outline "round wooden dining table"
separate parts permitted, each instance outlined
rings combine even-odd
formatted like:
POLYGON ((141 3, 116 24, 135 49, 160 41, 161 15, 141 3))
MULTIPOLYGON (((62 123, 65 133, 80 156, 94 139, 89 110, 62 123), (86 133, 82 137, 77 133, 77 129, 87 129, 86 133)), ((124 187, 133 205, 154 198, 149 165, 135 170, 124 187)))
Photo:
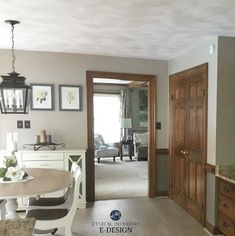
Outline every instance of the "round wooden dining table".
POLYGON ((53 169, 37 168, 27 168, 23 170, 31 177, 33 177, 31 180, 11 183, 11 182, 4 183, 0 183, 0 199, 7 199, 6 208, 6 213, 7 211, 6 218, 9 219, 13 219, 17 218, 16 210, 18 206, 17 201, 17 197, 24 197, 37 196, 42 194, 49 193, 64 189, 71 185, 73 181, 73 175, 69 171, 53 169))

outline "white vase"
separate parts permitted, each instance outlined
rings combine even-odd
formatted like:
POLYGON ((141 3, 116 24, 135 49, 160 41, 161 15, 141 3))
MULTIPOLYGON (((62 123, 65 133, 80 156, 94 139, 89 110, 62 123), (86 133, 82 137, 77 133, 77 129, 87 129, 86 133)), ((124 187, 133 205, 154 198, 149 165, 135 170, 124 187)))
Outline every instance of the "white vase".
POLYGON ((17 150, 18 134, 15 132, 11 133, 7 133, 7 150, 11 152, 16 151, 17 151, 17 150))

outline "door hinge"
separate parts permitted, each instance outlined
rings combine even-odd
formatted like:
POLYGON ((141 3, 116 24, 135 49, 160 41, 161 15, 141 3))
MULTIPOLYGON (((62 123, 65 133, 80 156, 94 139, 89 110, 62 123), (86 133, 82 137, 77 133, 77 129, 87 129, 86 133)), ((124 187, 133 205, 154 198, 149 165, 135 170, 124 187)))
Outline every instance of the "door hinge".
POLYGON ((172 93, 170 96, 170 100, 173 100, 174 97, 172 93))
POLYGON ((203 204, 202 203, 201 208, 203 212, 204 208, 203 204))

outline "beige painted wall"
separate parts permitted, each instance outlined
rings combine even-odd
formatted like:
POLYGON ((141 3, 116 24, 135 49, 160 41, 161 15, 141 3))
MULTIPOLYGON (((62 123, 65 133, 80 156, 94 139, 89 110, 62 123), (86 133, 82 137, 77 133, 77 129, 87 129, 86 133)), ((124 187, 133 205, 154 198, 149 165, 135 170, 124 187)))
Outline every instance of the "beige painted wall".
POLYGON ((168 70, 169 75, 173 74, 186 69, 208 62, 209 66, 208 67, 208 127, 207 148, 207 162, 211 164, 216 164, 216 115, 217 109, 216 105, 217 99, 217 69, 218 37, 212 37, 212 38, 194 48, 190 51, 176 58, 169 61, 168 70), (209 46, 215 44, 215 51, 211 56, 209 53, 209 46))
MULTIPOLYGON (((22 51, 16 51, 16 71, 27 77, 27 83, 51 83, 55 84, 55 111, 32 111, 27 115, 0 115, 0 149, 6 149, 6 133, 16 131, 19 135, 19 149, 25 143, 32 143, 36 134, 42 129, 46 129, 48 134, 53 135, 53 141, 66 143, 67 147, 87 148, 87 119, 86 98, 86 71, 91 70, 147 74, 152 74, 157 75, 157 120, 162 122, 162 128, 158 133, 157 147, 162 148, 168 147, 167 122, 168 98, 168 84, 167 61, 139 59, 85 55, 61 53, 22 51), (60 112, 58 101, 58 84, 76 84, 83 85, 82 112, 60 112), (31 129, 16 129, 16 120, 31 120, 31 129)), ((0 50, 0 74, 5 74, 11 71, 10 64, 11 59, 9 50, 0 50)))
POLYGON ((235 73, 235 38, 223 37, 219 37, 218 46, 218 72, 217 107, 217 130, 216 163, 218 165, 235 165, 235 160, 234 156, 235 152, 235 89, 235 81, 234 77, 235 73))

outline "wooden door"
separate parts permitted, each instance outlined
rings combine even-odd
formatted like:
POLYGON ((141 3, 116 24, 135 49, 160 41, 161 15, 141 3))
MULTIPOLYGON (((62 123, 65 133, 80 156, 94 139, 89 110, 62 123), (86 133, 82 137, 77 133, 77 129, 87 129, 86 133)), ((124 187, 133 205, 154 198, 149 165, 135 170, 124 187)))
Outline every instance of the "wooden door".
POLYGON ((171 110, 171 131, 170 135, 171 139, 170 148, 171 168, 170 179, 171 183, 170 190, 172 199, 174 200, 188 211, 196 219, 203 224, 205 219, 205 210, 204 206, 205 198, 205 175, 206 153, 207 121, 207 64, 193 68, 174 75, 170 77, 170 88, 171 100, 170 104, 171 110), (179 91, 183 91, 181 97, 181 103, 179 99, 179 91), (182 185, 180 188, 179 184, 182 185), (184 104, 180 106, 179 104, 184 104))
POLYGON ((171 124, 172 128, 171 139, 171 152, 172 156, 171 161, 171 178, 172 176, 171 185, 171 195, 174 200, 183 207, 185 207, 186 185, 185 181, 186 175, 186 161, 185 157, 182 153, 185 148, 186 138, 185 134, 186 130, 186 88, 186 80, 183 78, 178 78, 180 79, 171 80, 171 124))

